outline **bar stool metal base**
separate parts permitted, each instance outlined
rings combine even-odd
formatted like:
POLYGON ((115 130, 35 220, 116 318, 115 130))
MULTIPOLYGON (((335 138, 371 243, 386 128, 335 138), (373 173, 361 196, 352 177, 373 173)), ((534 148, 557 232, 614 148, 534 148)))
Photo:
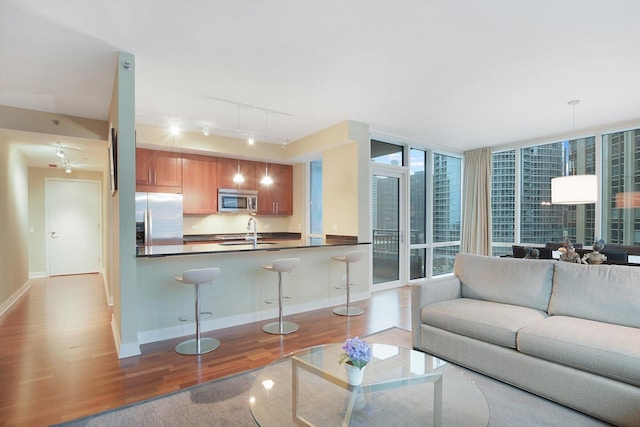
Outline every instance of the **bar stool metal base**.
POLYGON ((263 331, 267 333, 281 335, 289 334, 294 332, 299 329, 299 325, 293 322, 283 321, 281 325, 280 322, 273 322, 268 324, 263 327, 263 331))
POLYGON ((200 338, 200 350, 198 351, 197 339, 191 339, 183 342, 179 344, 175 347, 175 351, 180 354, 187 355, 195 355, 204 354, 212 351, 216 349, 220 346, 220 341, 216 339, 210 338, 200 338))
POLYGON ((360 315, 364 313, 364 310, 357 307, 349 306, 345 306, 343 307, 339 307, 334 309, 333 312, 334 313, 338 315, 345 316, 356 316, 360 315))

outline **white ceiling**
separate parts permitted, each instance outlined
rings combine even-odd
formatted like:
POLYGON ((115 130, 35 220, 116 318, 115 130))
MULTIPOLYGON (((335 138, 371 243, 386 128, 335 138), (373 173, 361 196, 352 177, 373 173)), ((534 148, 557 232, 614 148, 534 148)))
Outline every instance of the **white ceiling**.
POLYGON ((0 104, 103 120, 107 118, 115 65, 115 52, 121 50, 135 54, 137 121, 154 124, 176 124, 193 131, 208 125, 215 134, 254 133, 273 142, 295 140, 347 119, 366 122, 377 132, 456 151, 510 143, 608 124, 640 119, 640 37, 638 33, 640 2, 632 0, 399 0, 186 0, 0 0, 0 104), (574 116, 567 101, 580 98, 574 116))

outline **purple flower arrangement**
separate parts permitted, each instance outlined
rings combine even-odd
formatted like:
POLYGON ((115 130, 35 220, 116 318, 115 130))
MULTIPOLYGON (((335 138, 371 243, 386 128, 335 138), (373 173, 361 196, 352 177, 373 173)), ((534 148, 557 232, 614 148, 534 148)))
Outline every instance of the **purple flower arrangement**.
POLYGON ((345 342, 342 348, 345 352, 339 357, 339 364, 348 363, 361 369, 369 362, 372 356, 372 350, 366 342, 358 337, 353 338, 348 338, 345 342))

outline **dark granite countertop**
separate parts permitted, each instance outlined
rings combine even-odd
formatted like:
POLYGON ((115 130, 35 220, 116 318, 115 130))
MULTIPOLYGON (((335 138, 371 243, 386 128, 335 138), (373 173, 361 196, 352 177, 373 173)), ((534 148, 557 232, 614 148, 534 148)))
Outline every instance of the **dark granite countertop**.
MULTIPOLYGON (((216 234, 206 234, 186 235, 182 237, 185 244, 190 243, 216 243, 228 241, 240 241, 245 240, 246 233, 220 233, 216 234)), ((258 232, 258 238, 266 241, 279 240, 301 240, 301 233, 279 232, 258 232)))
POLYGON ((202 239, 200 234, 197 240, 190 240, 197 243, 190 243, 182 245, 147 246, 138 247, 136 256, 140 258, 175 256, 199 254, 232 253, 240 253, 260 251, 276 251, 290 249, 299 249, 338 246, 347 246, 365 244, 371 244, 368 242, 358 242, 356 237, 350 236, 328 236, 324 239, 315 239, 317 238, 290 240, 279 240, 276 238, 265 238, 266 233, 259 233, 262 238, 254 250, 252 242, 244 241, 237 239, 202 239), (222 243, 205 243, 209 240, 217 241, 224 240, 222 243))

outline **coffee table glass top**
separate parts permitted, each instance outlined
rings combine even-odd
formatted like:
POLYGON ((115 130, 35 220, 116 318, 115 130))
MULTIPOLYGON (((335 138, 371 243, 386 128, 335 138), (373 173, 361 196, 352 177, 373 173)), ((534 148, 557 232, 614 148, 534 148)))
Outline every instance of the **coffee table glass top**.
POLYGON ((294 352, 268 365, 259 373, 250 391, 250 408, 256 423, 261 426, 297 426, 302 425, 331 426, 372 426, 409 425, 432 426, 444 425, 485 426, 489 423, 489 409, 482 391, 457 367, 427 354, 409 349, 383 344, 372 343, 373 357, 365 369, 362 385, 355 387, 347 385, 345 367, 337 362, 342 351, 341 344, 332 344, 313 347, 294 352))

